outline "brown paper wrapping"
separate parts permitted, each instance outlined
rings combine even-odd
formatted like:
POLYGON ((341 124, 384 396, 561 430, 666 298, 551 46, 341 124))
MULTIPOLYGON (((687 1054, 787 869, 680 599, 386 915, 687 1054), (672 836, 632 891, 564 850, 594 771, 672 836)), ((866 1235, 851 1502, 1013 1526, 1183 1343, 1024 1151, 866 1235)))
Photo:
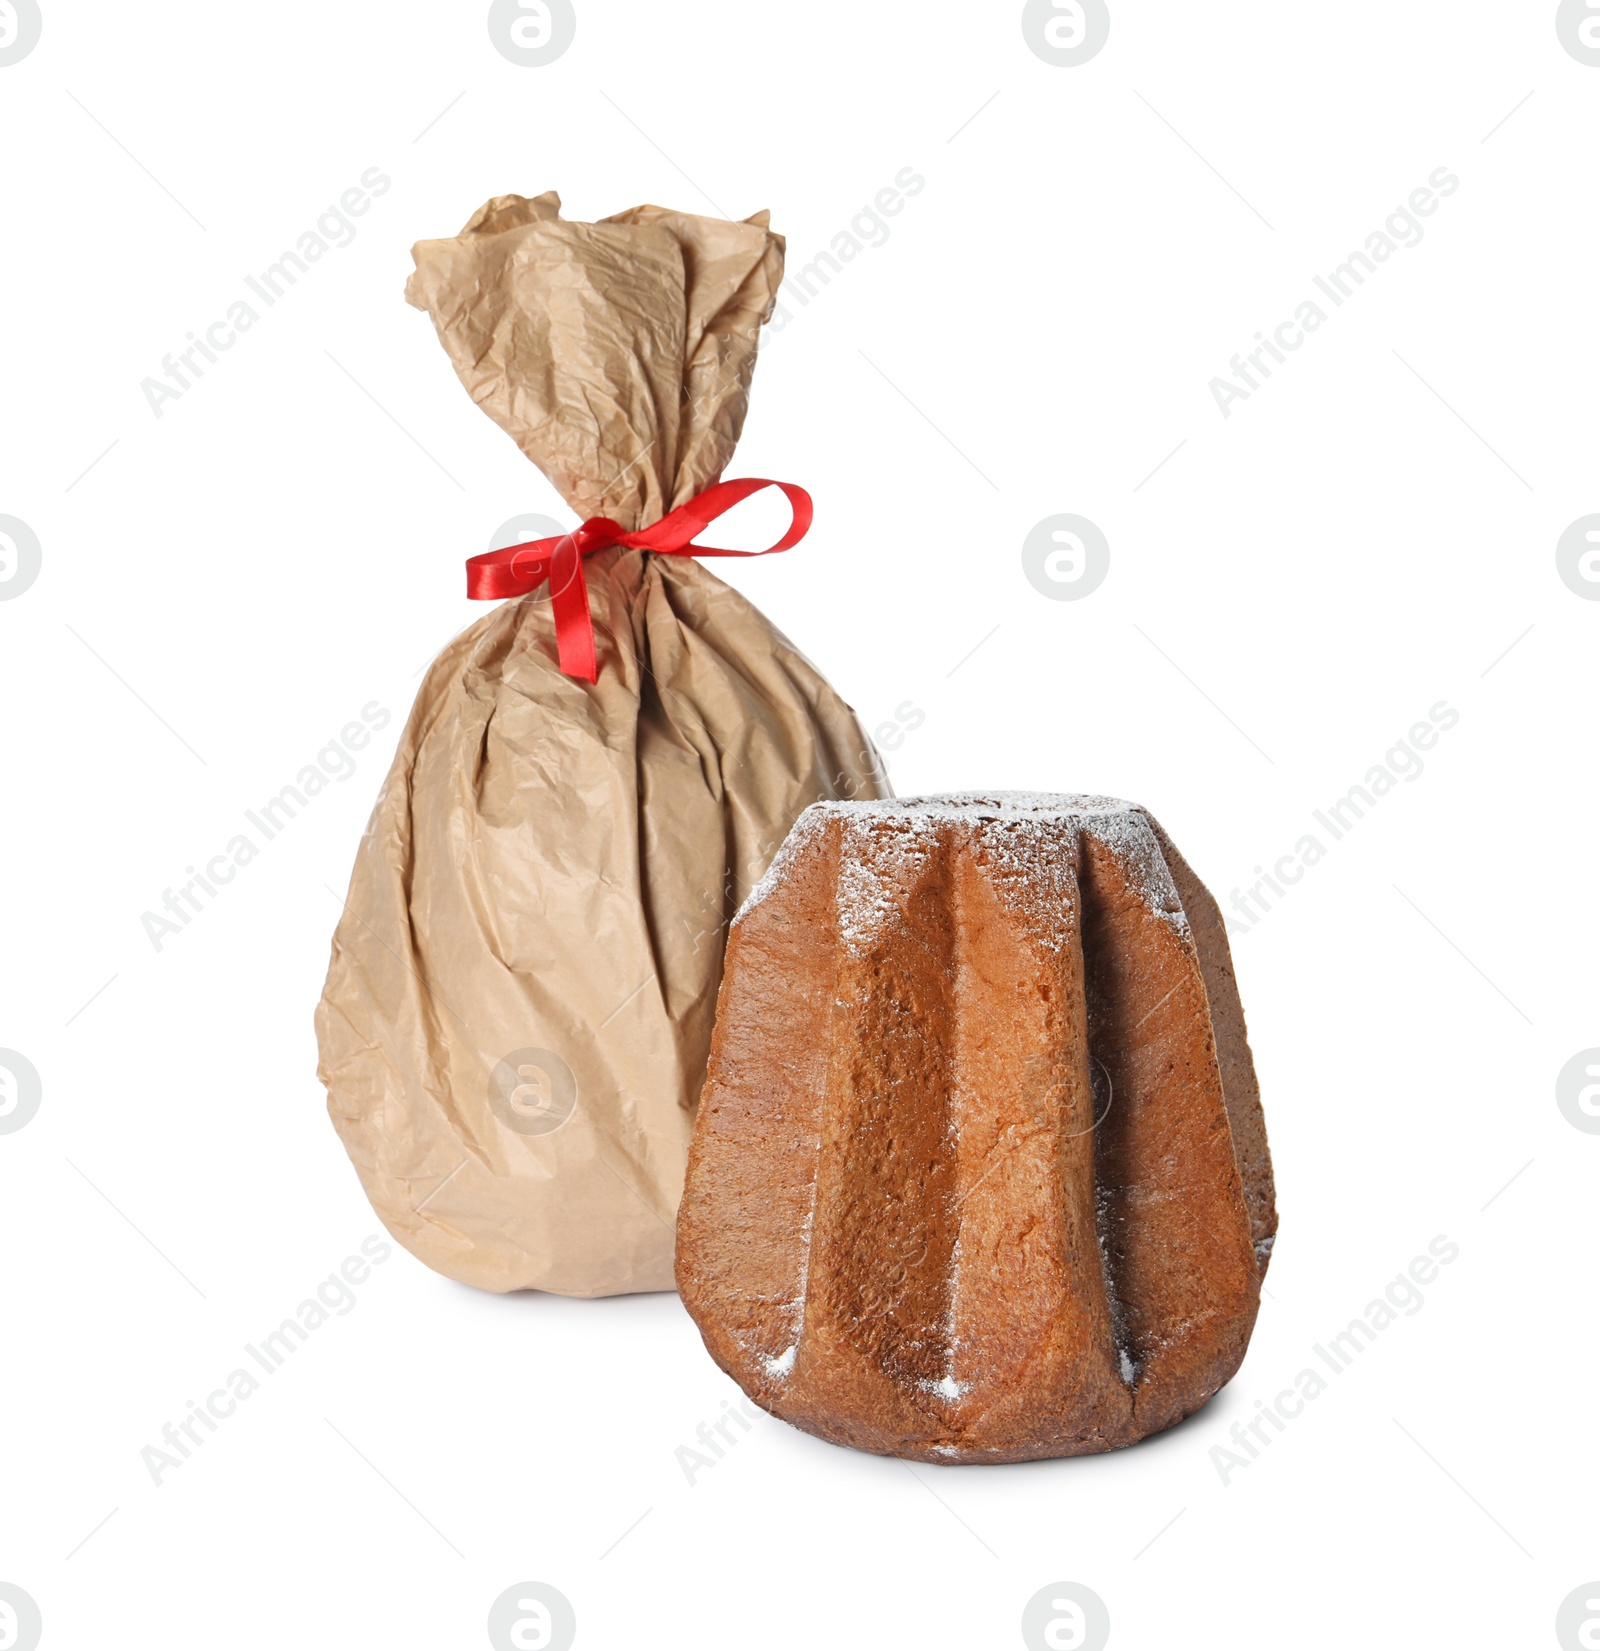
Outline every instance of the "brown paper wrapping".
MULTIPOLYGON (((534 1287, 582 1297, 671 1288, 674 1226, 721 971, 725 923, 804 809, 819 799, 889 795, 878 757, 848 706, 757 610, 698 562, 612 548, 585 563, 601 664, 594 686, 562 675, 545 591, 498 607, 448 646, 427 674, 359 853, 316 1024, 331 1115, 377 1213, 397 1240, 438 1271, 492 1291, 534 1287)), ((782 275, 783 244, 760 214, 741 224, 641 207, 595 225, 567 222, 552 195, 491 199, 455 239, 418 243, 407 298, 429 312, 464 385, 583 517, 606 514, 631 529, 651 523, 720 476, 743 425, 758 336, 782 275)))

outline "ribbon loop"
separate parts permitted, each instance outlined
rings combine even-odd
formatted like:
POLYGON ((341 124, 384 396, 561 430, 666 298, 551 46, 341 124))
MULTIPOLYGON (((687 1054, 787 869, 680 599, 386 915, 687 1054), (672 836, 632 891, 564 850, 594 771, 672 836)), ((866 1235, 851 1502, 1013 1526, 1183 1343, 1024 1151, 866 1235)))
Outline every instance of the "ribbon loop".
POLYGON ((813 525, 813 504, 809 494, 795 484, 751 478, 715 483, 649 527, 630 533, 610 518, 593 517, 568 534, 506 547, 467 560, 467 595, 474 600, 498 600, 526 595, 549 579, 560 666, 564 674, 593 683, 597 680, 596 646, 583 565, 584 557, 617 545, 665 555, 700 557, 753 557, 783 552, 798 543, 813 525), (790 504, 793 519, 783 537, 763 551, 739 551, 695 544, 695 537, 729 509, 767 487, 778 487, 790 504))

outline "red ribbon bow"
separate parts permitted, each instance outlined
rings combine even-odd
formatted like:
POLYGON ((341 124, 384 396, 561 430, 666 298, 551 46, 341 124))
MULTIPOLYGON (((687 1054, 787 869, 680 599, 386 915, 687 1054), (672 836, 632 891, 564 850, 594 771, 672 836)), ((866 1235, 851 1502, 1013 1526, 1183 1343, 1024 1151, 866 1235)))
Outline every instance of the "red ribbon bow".
POLYGON ((715 483, 649 527, 632 533, 610 518, 594 517, 567 535, 524 543, 473 557, 467 561, 467 595, 474 600, 496 600, 528 594, 549 578, 561 670, 567 675, 594 683, 597 679, 596 647, 583 564, 585 556, 616 545, 668 555, 704 557, 740 557, 768 555, 789 549, 805 536, 813 520, 813 503, 807 491, 792 484, 754 478, 715 483), (693 543, 695 535, 736 504, 768 486, 780 488, 792 508, 792 524, 778 542, 762 551, 727 550, 693 543))

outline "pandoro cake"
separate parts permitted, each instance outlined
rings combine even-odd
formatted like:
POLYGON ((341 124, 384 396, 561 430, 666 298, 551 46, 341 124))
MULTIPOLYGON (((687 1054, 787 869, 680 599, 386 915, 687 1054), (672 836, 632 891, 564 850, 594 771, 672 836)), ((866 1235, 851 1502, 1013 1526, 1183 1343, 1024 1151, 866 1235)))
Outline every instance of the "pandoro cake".
POLYGON ((1219 909, 1156 822, 1139 806, 1096 796, 1000 793, 810 806, 731 926, 715 1030, 678 1225, 677 1286, 714 1359, 762 1407, 812 1434, 862 1450, 936 1462, 1006 1462, 1102 1451, 1131 1443, 1188 1416, 1230 1379, 1245 1354, 1275 1233, 1273 1182, 1256 1079, 1219 909))

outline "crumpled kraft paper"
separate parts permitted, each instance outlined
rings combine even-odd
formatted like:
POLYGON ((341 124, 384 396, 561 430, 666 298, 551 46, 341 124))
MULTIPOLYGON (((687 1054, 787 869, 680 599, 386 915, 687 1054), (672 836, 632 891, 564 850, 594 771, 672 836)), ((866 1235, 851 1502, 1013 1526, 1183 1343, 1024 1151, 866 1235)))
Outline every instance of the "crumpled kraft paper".
MULTIPOLYGON (((493 1291, 533 1287, 584 1297, 672 1287, 674 1227, 721 971, 724 925, 805 808, 818 799, 890 795, 878 756, 850 710, 801 654, 745 600, 696 561, 616 548, 585 562, 601 667, 594 686, 561 674, 546 591, 504 604, 457 638, 428 671, 360 850, 316 1023, 330 1113, 376 1210, 397 1240, 439 1272, 493 1291)), ((641 207, 596 224, 566 222, 552 194, 491 199, 455 239, 418 243, 407 298, 428 311, 467 390, 550 478, 578 516, 608 515, 629 529, 649 524, 717 479, 731 457, 745 414, 758 334, 782 276, 783 243, 761 213, 742 224, 641 207)))

